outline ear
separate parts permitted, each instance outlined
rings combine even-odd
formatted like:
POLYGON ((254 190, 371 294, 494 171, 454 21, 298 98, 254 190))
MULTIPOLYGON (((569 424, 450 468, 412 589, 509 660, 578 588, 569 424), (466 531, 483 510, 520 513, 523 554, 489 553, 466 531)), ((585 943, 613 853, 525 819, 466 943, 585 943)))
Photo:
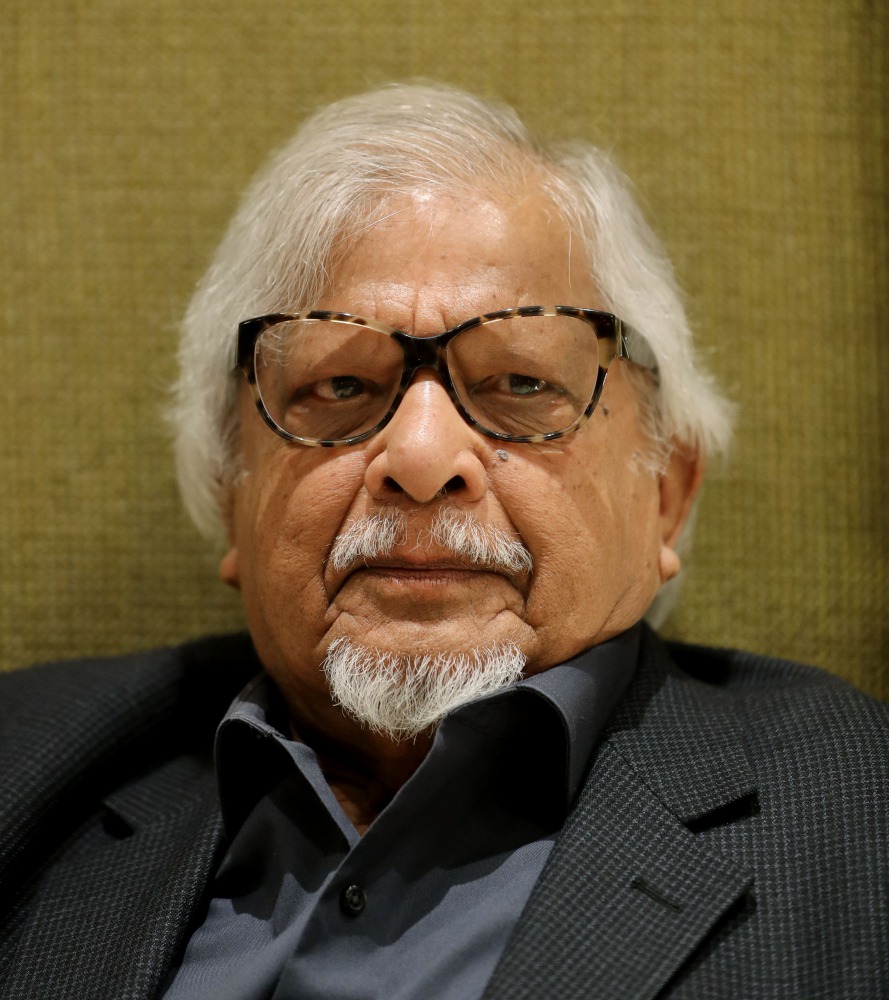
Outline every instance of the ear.
POLYGON ((237 545, 232 542, 231 546, 223 557, 220 562, 219 570, 221 581, 235 589, 240 590, 240 576, 237 545))
POLYGON ((220 561, 219 570, 220 579, 227 585, 240 591, 240 575, 238 553, 235 532, 235 504, 236 496, 235 483, 231 478, 223 482, 218 483, 219 510, 224 524, 229 548, 220 561))
POLYGON ((659 568, 662 585, 679 573, 681 566, 680 558, 676 551, 676 544, 691 511, 703 477, 706 462, 700 454, 674 441, 672 452, 666 469, 659 480, 660 508, 660 537, 659 568))

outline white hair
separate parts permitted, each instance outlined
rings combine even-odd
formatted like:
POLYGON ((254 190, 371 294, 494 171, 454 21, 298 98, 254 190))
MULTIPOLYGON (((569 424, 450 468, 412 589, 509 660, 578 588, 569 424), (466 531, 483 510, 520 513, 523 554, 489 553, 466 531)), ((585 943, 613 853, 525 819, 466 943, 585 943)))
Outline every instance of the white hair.
POLYGON ((350 716, 372 730, 396 740, 413 738, 435 726, 447 713, 458 706, 506 687, 521 679, 526 659, 514 644, 501 644, 462 653, 431 652, 413 656, 386 652, 358 645, 342 637, 332 641, 322 665, 333 700, 350 716))
POLYGON ((391 85, 332 104, 311 117, 252 183, 191 303, 184 321, 172 412, 178 478, 185 505, 200 530, 209 537, 224 537, 228 498, 237 468, 236 378, 232 375, 237 324, 245 318, 271 312, 312 308, 340 256, 378 216, 385 198, 426 188, 505 190, 533 181, 542 187, 578 235, 606 307, 634 326, 650 344, 659 366, 658 392, 640 392, 641 411, 653 434, 657 466, 674 440, 698 454, 717 454, 727 448, 731 432, 731 410, 695 357, 689 326, 669 261, 634 202, 626 179, 602 152, 590 144, 576 142, 543 147, 530 135, 513 111, 444 85, 391 85))

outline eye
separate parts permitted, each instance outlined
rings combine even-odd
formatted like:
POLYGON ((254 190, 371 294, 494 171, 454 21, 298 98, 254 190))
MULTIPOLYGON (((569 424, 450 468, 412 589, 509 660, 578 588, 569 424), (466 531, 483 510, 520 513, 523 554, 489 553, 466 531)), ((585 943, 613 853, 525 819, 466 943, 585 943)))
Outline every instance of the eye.
POLYGON ((543 391, 546 387, 546 383, 544 380, 530 376, 513 373, 510 373, 506 376, 509 394, 520 396, 529 396, 543 391))
POLYGON ((365 383, 359 378, 355 376, 336 376, 323 383, 319 383, 319 394, 323 396, 328 395, 335 399, 350 399, 361 395, 366 389, 365 383))
POLYGON ((484 396, 493 399, 499 398, 504 402, 508 400, 524 400, 542 404, 567 395, 568 391, 559 383, 542 377, 514 372, 503 372, 466 383, 466 387, 469 395, 479 399, 484 396))

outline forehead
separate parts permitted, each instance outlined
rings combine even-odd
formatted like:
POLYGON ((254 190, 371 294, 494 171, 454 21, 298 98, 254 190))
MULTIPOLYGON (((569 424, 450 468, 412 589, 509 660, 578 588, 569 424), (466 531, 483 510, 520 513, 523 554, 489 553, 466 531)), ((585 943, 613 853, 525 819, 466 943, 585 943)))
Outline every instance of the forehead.
POLYGON ((574 305, 596 307, 599 299, 582 244, 551 199, 537 188, 529 187, 512 192, 426 190, 390 198, 379 204, 370 225, 356 238, 333 268, 332 280, 322 306, 371 315, 405 329, 429 323, 433 327, 449 326, 483 312, 520 305, 574 305))

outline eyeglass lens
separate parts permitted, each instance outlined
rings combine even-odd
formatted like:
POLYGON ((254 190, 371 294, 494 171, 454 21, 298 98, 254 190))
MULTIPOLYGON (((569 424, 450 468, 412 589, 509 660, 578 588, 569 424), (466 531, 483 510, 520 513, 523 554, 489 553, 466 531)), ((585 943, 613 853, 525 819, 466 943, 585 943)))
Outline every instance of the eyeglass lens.
MULTIPOLYGON (((484 429, 513 436, 553 433, 569 428, 587 407, 595 391, 599 367, 597 338, 593 329, 581 318, 561 316, 512 317, 467 329, 448 342, 445 360, 454 389, 465 411, 484 429)), ((263 332, 256 345, 255 372, 260 395, 271 419, 287 433, 306 440, 341 440, 370 430, 382 421, 398 394, 403 368, 403 352, 396 339, 364 326, 338 322, 299 319, 281 322, 263 332)))

